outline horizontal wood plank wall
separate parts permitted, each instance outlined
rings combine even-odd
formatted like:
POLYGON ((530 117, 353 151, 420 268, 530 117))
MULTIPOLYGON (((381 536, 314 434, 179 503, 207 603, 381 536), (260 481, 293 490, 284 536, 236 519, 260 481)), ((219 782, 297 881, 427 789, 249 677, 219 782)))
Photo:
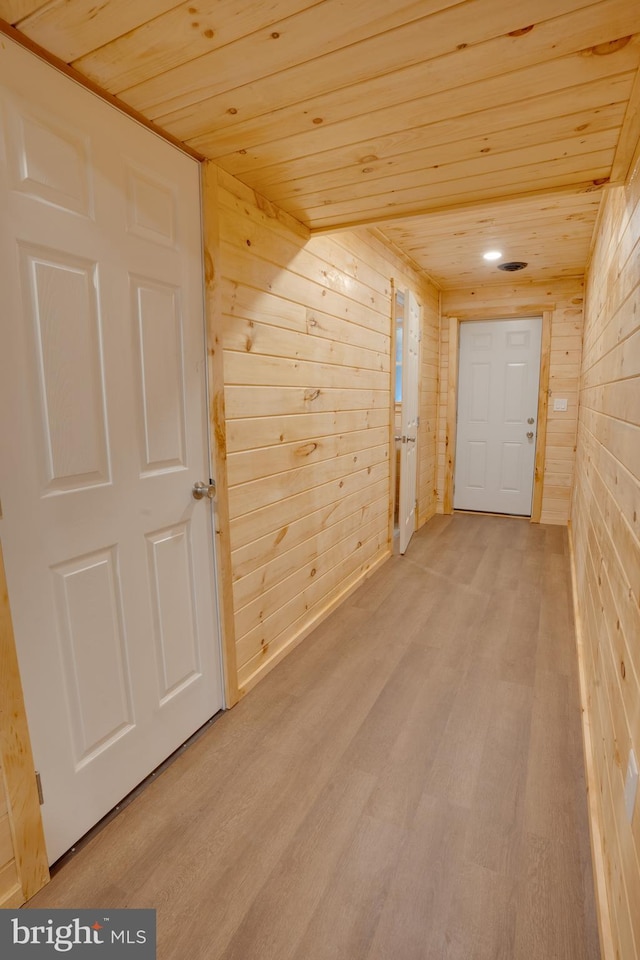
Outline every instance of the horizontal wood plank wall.
POLYGON ((579 614, 583 685, 583 702, 590 731, 594 799, 596 804, 594 837, 601 837, 602 884, 607 888, 603 911, 609 909, 612 937, 610 956, 626 960, 640 956, 640 801, 637 797, 631 822, 627 819, 624 801, 624 785, 630 748, 640 757, 640 314, 640 172, 628 187, 611 188, 606 194, 587 282, 576 475, 571 525, 575 572, 576 606, 579 614))
MULTIPOLYGON (((235 635, 239 690, 241 696, 390 554, 389 516, 392 349, 391 344, 391 277, 400 286, 408 279, 421 300, 426 282, 390 252, 368 230, 311 238, 304 227, 228 175, 218 170, 218 192, 229 516, 235 635)), ((435 408, 434 378, 437 317, 430 300, 428 349, 430 384, 423 398, 424 409, 435 408)), ((424 494, 423 515, 429 514, 429 492, 424 494)))
MULTIPOLYGON (((583 279, 577 278, 551 281, 547 283, 522 283, 475 287, 471 289, 442 291, 442 318, 455 317, 461 320, 522 316, 544 309, 552 310, 551 349, 545 467, 541 522, 565 525, 569 518, 574 469, 583 315, 583 279), (568 399, 568 412, 553 412, 553 401, 555 397, 568 399)), ((449 325, 444 321, 441 328, 438 451, 438 511, 443 512, 445 464, 448 451, 446 434, 449 340, 449 325)))

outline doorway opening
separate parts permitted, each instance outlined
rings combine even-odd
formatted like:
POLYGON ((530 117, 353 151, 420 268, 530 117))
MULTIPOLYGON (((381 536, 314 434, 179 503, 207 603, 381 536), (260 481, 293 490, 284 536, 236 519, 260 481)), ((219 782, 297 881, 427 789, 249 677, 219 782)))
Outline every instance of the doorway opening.
POLYGON ((548 366, 549 316, 508 317, 450 322, 456 326, 449 333, 454 336, 455 362, 449 368, 455 383, 449 385, 456 403, 454 411, 448 410, 448 424, 454 434, 451 438, 450 509, 528 517, 539 520, 546 427, 546 398, 548 382, 548 366))

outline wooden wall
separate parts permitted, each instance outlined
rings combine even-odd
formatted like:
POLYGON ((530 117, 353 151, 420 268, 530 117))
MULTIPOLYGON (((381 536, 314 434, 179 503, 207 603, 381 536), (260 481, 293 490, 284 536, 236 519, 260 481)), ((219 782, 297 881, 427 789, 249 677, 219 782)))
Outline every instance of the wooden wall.
POLYGON ((0 767, 0 908, 19 905, 24 901, 16 861, 9 813, 8 798, 2 769, 0 767))
POLYGON ((443 512, 444 482, 447 448, 447 422, 449 327, 444 318, 455 317, 462 319, 485 319, 532 314, 548 310, 552 311, 549 395, 541 523, 566 524, 569 517, 574 470, 578 406, 578 396, 583 318, 583 282, 581 277, 540 283, 524 282, 442 291, 442 322, 440 352, 440 378, 438 424, 438 511, 443 512), (553 401, 555 397, 568 399, 568 412, 553 412, 553 401))
POLYGON ((217 198, 206 197, 209 216, 218 216, 218 251, 209 251, 217 279, 223 350, 225 455, 228 496, 233 626, 239 693, 246 691, 371 571, 390 555, 391 459, 392 414, 391 283, 410 285, 426 308, 423 365, 426 377, 421 396, 419 512, 422 522, 436 510, 434 492, 437 329, 437 290, 367 230, 310 238, 306 229, 222 171, 216 171, 217 198))
POLYGON ((33 759, 28 732, 8 595, 2 549, 0 543, 0 908, 18 907, 37 892, 49 878, 48 864, 39 807, 33 759))
POLYGON ((636 799, 632 822, 627 821, 624 804, 624 783, 631 746, 640 757, 640 310, 640 174, 627 187, 610 188, 605 197, 587 283, 576 475, 571 525, 575 572, 575 591, 588 745, 587 760, 593 809, 596 873, 603 905, 605 956, 623 959, 640 957, 640 799, 636 799), (610 938, 607 929, 607 906, 610 920, 610 938))

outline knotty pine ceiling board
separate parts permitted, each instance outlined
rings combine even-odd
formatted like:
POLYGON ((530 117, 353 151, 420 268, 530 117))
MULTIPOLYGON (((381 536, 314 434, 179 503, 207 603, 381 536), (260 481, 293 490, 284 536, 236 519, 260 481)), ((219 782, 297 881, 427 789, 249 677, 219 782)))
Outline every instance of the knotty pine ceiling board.
POLYGON ((387 223, 378 228, 378 232, 406 253, 416 262, 428 266, 428 271, 433 280, 444 289, 492 284, 517 280, 543 281, 558 277, 582 276, 588 257, 591 239, 600 203, 600 190, 576 194, 559 194, 490 203, 471 209, 463 209, 387 223), (486 262, 481 255, 488 250, 500 250, 503 255, 500 262, 519 261, 528 263, 527 269, 516 274, 500 271, 496 263, 486 262))
POLYGON ((640 133, 640 3, 629 0, 517 0, 253 0, 13 0, 0 0, 0 15, 19 32, 172 135, 210 159, 317 232, 373 223, 441 284, 480 282, 465 250, 484 236, 486 223, 508 214, 503 233, 513 249, 531 252, 509 258, 528 260, 540 279, 583 272, 600 193, 607 182, 625 180, 640 133), (468 233, 460 224, 484 222, 484 228, 468 233))

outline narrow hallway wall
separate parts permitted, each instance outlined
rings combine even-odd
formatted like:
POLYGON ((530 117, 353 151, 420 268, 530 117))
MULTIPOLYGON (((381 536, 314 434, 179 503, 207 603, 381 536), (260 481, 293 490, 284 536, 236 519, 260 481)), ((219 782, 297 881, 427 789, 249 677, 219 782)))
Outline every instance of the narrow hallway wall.
POLYGON ((438 336, 437 290, 366 230, 310 239, 304 227, 219 170, 215 204, 219 223, 218 276, 220 288, 219 326, 223 348, 225 421, 233 623, 240 696, 246 691, 390 554, 390 468, 392 351, 391 346, 391 277, 399 285, 411 285, 424 307, 423 361, 424 383, 421 395, 419 516, 422 523, 435 512, 435 426, 438 336))
POLYGON ((637 172, 628 187, 612 187, 605 195, 586 290, 585 323, 575 487, 571 520, 574 555, 584 704, 592 751, 587 755, 595 816, 594 833, 601 896, 610 916, 611 935, 604 929, 605 956, 629 960, 640 956, 640 800, 637 796, 631 822, 625 809, 624 787, 630 749, 640 754, 640 179, 637 172))

